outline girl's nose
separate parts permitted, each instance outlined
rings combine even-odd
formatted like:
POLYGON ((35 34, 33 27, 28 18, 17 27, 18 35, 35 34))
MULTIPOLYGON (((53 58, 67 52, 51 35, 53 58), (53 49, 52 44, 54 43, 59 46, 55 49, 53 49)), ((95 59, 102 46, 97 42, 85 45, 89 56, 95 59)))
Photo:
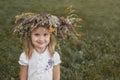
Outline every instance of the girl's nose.
POLYGON ((44 38, 44 36, 40 35, 39 38, 39 40, 43 40, 44 38))

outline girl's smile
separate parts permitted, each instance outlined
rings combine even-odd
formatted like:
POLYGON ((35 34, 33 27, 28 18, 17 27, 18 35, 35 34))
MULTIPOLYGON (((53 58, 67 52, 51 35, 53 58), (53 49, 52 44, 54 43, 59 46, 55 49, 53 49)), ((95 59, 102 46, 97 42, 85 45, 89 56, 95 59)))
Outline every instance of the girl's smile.
POLYGON ((40 45, 44 44, 44 42, 35 41, 40 45))
POLYGON ((50 41, 50 34, 48 30, 42 27, 37 28, 36 30, 32 31, 31 37, 32 43, 36 50, 40 52, 43 52, 44 50, 44 48, 45 50, 48 45, 50 41))

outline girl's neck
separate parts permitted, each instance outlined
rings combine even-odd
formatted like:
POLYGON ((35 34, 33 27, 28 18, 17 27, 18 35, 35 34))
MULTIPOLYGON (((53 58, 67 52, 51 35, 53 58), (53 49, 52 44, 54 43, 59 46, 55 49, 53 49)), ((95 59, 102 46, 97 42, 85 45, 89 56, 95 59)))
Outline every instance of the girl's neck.
POLYGON ((45 48, 35 48, 35 50, 41 54, 46 50, 46 46, 45 48))

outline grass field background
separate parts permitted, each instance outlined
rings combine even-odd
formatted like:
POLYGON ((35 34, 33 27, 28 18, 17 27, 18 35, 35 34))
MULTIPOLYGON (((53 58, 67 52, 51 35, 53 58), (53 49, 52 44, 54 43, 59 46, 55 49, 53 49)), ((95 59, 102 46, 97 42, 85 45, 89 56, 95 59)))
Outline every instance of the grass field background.
POLYGON ((74 47, 72 43, 64 46, 60 46, 62 47, 62 53, 61 57, 62 61, 61 68, 61 80, 120 80, 120 1, 118 0, 59 0, 13 0, 1 0, 0 5, 0 80, 19 80, 19 66, 18 62, 19 56, 22 50, 18 40, 13 35, 12 31, 14 26, 15 16, 15 15, 20 14, 23 12, 33 12, 37 13, 41 12, 50 13, 59 16, 65 15, 64 10, 67 6, 72 5, 76 11, 76 14, 80 16, 83 20, 82 23, 82 27, 78 29, 82 36, 79 41, 79 45, 78 45, 74 47))

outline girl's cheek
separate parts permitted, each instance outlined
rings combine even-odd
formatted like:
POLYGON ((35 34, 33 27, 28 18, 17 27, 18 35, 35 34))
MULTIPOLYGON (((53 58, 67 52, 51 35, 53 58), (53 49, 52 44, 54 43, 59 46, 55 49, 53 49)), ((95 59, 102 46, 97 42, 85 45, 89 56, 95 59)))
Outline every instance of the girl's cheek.
POLYGON ((34 39, 35 41, 39 39, 38 37, 34 37, 34 39))
POLYGON ((32 40, 34 40, 34 41, 38 39, 37 37, 33 36, 32 35, 32 40))

